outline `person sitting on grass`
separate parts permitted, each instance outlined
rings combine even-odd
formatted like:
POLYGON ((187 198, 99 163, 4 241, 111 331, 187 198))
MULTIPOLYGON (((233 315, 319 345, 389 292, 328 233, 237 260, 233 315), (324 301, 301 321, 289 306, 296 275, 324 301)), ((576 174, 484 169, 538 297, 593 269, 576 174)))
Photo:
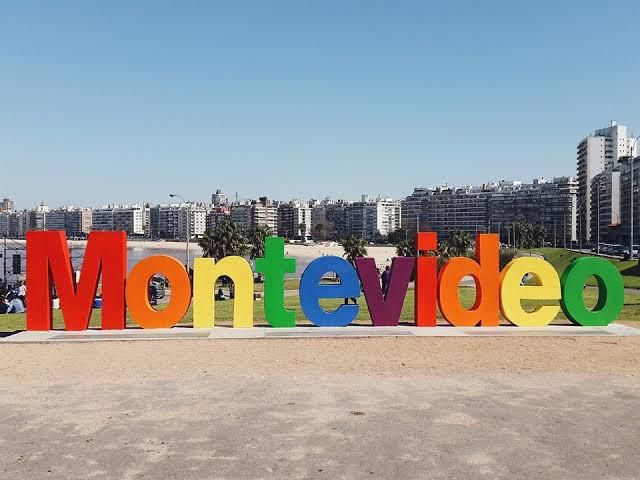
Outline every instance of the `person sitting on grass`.
POLYGON ((0 314, 4 314, 8 313, 9 307, 9 303, 4 295, 0 297, 0 314))
POLYGON ((24 313, 25 309, 24 305, 20 299, 17 295, 12 295, 9 299, 9 303, 7 313, 24 313))
POLYGON ((215 300, 218 301, 225 301, 226 299, 223 292, 222 288, 219 288, 215 296, 215 300))

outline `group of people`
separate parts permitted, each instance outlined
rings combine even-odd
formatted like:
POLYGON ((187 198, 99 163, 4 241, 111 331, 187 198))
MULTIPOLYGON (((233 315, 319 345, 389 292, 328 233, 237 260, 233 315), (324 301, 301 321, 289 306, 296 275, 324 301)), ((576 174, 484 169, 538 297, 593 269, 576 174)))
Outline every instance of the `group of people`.
POLYGON ((12 286, 8 285, 2 285, 0 291, 0 314, 19 313, 24 313, 26 310, 26 299, 27 291, 25 282, 23 280, 17 284, 12 286))

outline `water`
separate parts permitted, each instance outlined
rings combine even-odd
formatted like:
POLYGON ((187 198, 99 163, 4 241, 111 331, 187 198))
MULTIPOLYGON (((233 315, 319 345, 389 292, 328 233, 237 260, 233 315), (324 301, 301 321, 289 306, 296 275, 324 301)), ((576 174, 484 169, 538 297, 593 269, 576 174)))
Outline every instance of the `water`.
MULTIPOLYGON (((127 273, 140 261, 150 256, 159 255, 167 255, 175 258, 183 264, 186 263, 186 248, 152 248, 141 246, 132 246, 127 248, 127 273)), ((9 282, 13 283, 19 280, 24 280, 26 271, 26 252, 23 245, 10 244, 7 249, 6 254, 7 276, 9 282), (13 274, 13 257, 14 253, 20 255, 20 274, 13 274)), ((299 277, 307 266, 313 259, 308 256, 297 256, 288 253, 284 254, 288 257, 296 258, 296 273, 286 274, 287 277, 299 277)), ((73 269, 76 270, 81 270, 85 247, 74 246, 70 249, 70 253, 73 269)), ((190 250, 190 266, 193 267, 193 258, 202 257, 202 252, 200 248, 192 248, 190 250)), ((4 265, 0 262, 0 276, 4 265)), ((253 269, 253 261, 247 259, 250 263, 253 269)))
MULTIPOLYGON (((159 255, 165 255, 173 257, 180 261, 182 264, 186 264, 186 249, 153 249, 142 247, 129 247, 127 250, 127 270, 130 271, 133 266, 141 260, 150 256, 159 255)), ((285 276, 294 277, 300 276, 311 260, 307 257, 296 257, 294 254, 293 258, 296 258, 296 273, 288 274, 285 276)), ((202 257, 202 252, 200 248, 194 249, 190 249, 190 266, 193 267, 193 259, 202 257)), ((253 268, 253 262, 247 258, 253 268)))

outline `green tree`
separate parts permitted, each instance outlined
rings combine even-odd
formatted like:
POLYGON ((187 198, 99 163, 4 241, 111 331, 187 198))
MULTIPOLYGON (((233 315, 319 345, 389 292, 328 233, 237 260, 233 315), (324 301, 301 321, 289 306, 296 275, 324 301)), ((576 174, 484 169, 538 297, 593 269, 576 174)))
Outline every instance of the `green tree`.
POLYGON ((547 231, 545 226, 541 224, 532 224, 523 220, 514 222, 513 226, 515 237, 515 244, 516 248, 536 248, 544 246, 547 235, 547 231))
POLYGON ((344 253, 343 255, 350 264, 355 266, 355 258, 367 256, 366 242, 364 239, 353 236, 349 237, 341 241, 341 245, 344 249, 344 253))
POLYGON ((532 243, 531 248, 540 248, 544 246, 544 243, 547 237, 547 230, 545 226, 541 224, 533 224, 532 227, 532 243))
POLYGON ((376 232, 372 238, 372 242, 376 244, 384 244, 388 243, 388 237, 379 233, 380 232, 376 232))
POLYGON ((396 246, 401 242, 408 239, 411 236, 407 230, 401 228, 395 230, 388 234, 387 238, 388 242, 396 246))
POLYGON ((198 243, 203 252, 203 257, 213 258, 218 261, 227 256, 235 255, 240 256, 245 256, 248 251, 245 238, 241 229, 236 222, 229 218, 224 218, 218 222, 214 229, 206 231, 203 236, 199 239, 198 243))
POLYGON ((260 258, 264 258, 265 248, 265 238, 271 235, 271 231, 267 226, 263 225, 255 225, 251 230, 248 236, 249 250, 249 255, 251 259, 260 258))
POLYGON ((468 232, 456 229, 450 231, 447 240, 442 245, 441 254, 447 257, 462 257, 467 255, 467 251, 471 248, 472 244, 471 236, 468 232))
POLYGON ((413 237, 407 237, 395 243, 396 250, 396 254, 399 256, 413 257, 417 256, 416 251, 415 241, 413 237))

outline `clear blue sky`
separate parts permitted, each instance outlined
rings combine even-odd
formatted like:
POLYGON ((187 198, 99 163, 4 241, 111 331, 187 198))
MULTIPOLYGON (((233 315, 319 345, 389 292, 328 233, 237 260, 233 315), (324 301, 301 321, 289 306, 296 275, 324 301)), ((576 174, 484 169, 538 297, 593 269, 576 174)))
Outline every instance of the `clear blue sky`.
POLYGON ((489 180, 575 174, 575 144, 582 136, 614 119, 640 131, 640 1, 571 1, 403 2, 350 1, 162 2, 158 1, 48 2, 2 1, 0 19, 0 155, 5 173, 0 195, 12 196, 23 209, 44 200, 51 206, 66 204, 94 205, 111 202, 165 202, 170 190, 204 202, 217 187, 249 199, 264 194, 280 199, 332 196, 356 199, 362 193, 406 196, 415 185, 476 184, 489 180))

